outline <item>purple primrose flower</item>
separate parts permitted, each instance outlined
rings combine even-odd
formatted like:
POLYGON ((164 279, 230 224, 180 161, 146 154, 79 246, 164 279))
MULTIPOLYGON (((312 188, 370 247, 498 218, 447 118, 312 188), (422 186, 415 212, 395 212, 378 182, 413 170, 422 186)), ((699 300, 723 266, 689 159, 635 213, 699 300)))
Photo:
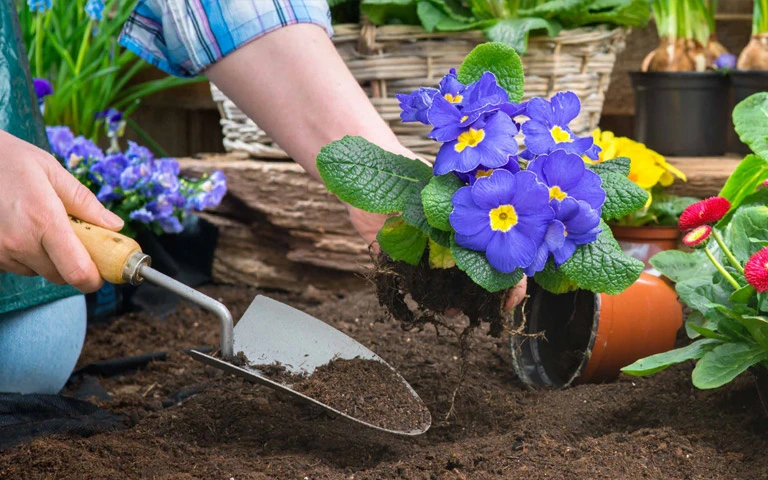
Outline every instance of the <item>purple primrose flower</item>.
POLYGON ((606 194, 602 187, 602 181, 600 176, 588 169, 579 155, 568 153, 562 150, 557 150, 548 155, 541 155, 530 163, 527 170, 536 174, 539 181, 545 184, 549 189, 550 199, 554 202, 562 201, 568 197, 587 202, 592 208, 598 211, 598 215, 606 198, 606 194))
POLYGON ((530 119, 522 125, 522 130, 525 135, 525 145, 532 155, 540 155, 547 154, 559 149, 579 155, 595 155, 600 151, 593 148, 594 141, 591 136, 582 138, 575 135, 567 125, 578 116, 581 106, 579 98, 575 93, 569 91, 555 94, 550 101, 540 98, 533 98, 528 102, 526 114, 530 119))
POLYGON ((554 212, 549 203, 549 193, 546 186, 537 181, 535 174, 525 171, 514 174, 505 170, 496 170, 490 176, 478 179, 474 185, 460 188, 454 195, 452 201, 454 208, 448 219, 456 232, 456 242, 461 246, 478 251, 484 251, 489 262, 496 270, 506 273, 529 266, 533 262, 540 247, 544 241, 550 224, 554 218, 554 212))
POLYGON ((732 70, 736 68, 737 61, 737 57, 730 53, 724 53, 719 55, 713 63, 713 68, 717 70, 732 70))

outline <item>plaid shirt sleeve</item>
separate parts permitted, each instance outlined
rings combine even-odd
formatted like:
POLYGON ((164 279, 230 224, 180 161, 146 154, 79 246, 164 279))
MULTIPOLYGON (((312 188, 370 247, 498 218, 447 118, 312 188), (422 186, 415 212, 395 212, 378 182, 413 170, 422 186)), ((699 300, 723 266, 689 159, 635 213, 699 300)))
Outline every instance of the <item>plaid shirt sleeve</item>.
POLYGON ((330 13, 327 0, 139 0, 135 9, 125 24, 120 37, 120 44, 167 73, 178 76, 191 77, 199 74, 209 66, 241 46, 276 29, 296 23, 312 23, 322 26, 332 36, 330 13))

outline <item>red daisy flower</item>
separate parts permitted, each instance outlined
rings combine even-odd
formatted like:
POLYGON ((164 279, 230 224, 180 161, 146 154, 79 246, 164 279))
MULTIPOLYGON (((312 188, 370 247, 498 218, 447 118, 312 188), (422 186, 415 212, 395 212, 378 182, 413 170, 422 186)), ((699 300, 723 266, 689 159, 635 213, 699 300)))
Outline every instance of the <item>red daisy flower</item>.
POLYGON ((722 197, 713 197, 697 202, 687 207, 681 215, 679 221, 679 227, 681 231, 687 231, 703 225, 713 224, 723 218, 727 213, 731 206, 730 202, 726 199, 722 197))
POLYGON ((759 292, 764 292, 768 291, 768 247, 766 247, 756 253, 746 262, 744 272, 747 282, 759 292))
POLYGON ((683 236, 682 241, 686 246, 693 248, 699 248, 704 247, 712 232, 712 227, 709 225, 704 225, 697 227, 687 233, 683 236))

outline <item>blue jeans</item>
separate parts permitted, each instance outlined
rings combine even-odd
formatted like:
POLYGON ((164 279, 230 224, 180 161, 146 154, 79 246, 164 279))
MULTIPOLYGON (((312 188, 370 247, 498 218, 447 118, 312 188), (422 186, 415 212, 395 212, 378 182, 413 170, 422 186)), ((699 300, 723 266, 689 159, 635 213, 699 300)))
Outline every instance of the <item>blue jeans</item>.
POLYGON ((73 370, 81 351, 84 342, 87 320, 85 300, 83 295, 78 295, 20 311, 16 311, 0 315, 0 392, 30 394, 28 393, 56 394, 62 389, 73 370))

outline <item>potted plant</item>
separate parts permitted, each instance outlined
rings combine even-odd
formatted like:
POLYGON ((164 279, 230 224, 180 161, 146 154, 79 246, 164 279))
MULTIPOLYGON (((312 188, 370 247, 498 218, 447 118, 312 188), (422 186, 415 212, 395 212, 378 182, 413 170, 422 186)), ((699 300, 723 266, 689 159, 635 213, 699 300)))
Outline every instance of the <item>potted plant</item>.
POLYGON ((701 0, 653 0, 652 7, 660 40, 659 47, 650 53, 644 61, 640 72, 630 72, 635 94, 635 139, 664 155, 689 156, 716 156, 726 153, 727 137, 721 133, 727 130, 728 118, 728 78, 723 74, 721 66, 729 57, 727 52, 714 38, 714 18, 717 2, 701 0), (670 134, 679 131, 681 125, 686 125, 684 134, 670 134))
MULTIPOLYGON (((764 0, 754 0, 754 7, 752 33, 752 37, 748 45, 744 48, 739 56, 736 69, 731 72, 734 99, 736 104, 756 93, 768 90, 768 2, 764 0)), ((736 141, 734 150, 742 154, 749 153, 749 147, 743 143, 736 141)))
MULTIPOLYGON (((576 291, 619 294, 635 283, 643 269, 643 263, 622 253, 606 222, 623 216, 647 204, 648 193, 629 180, 629 158, 587 166, 580 155, 597 159, 599 151, 591 136, 579 137, 568 126, 581 108, 577 95, 561 91, 551 99, 535 98, 522 104, 523 76, 521 61, 513 49, 499 42, 480 45, 467 56, 458 71, 451 70, 436 88, 421 88, 412 93, 400 95, 403 122, 421 122, 432 127, 431 137, 441 145, 433 168, 423 162, 391 154, 358 137, 347 137, 323 147, 316 164, 329 190, 344 201, 369 212, 393 214, 376 237, 382 253, 378 256, 375 278, 379 300, 397 320, 409 327, 431 323, 446 325, 445 313, 459 309, 470 319, 468 330, 486 322, 495 336, 512 328, 513 318, 504 311, 506 291, 527 275, 530 283, 556 294, 576 291), (526 139, 526 149, 520 153, 515 138, 519 130, 526 139)), ((562 309, 553 321, 565 326, 573 312, 573 304, 566 297, 555 301, 562 309)))
POLYGON ((734 112, 734 123, 739 126, 740 138, 755 151, 743 160, 726 183, 719 195, 690 206, 680 218, 680 228, 687 232, 682 241, 696 250, 691 253, 676 251, 663 252, 652 258, 651 263, 667 276, 677 282, 676 289, 682 301, 693 311, 686 323, 686 329, 693 342, 685 347, 645 358, 622 369, 630 375, 649 375, 674 364, 689 360, 697 361, 692 376, 693 385, 703 389, 716 388, 725 385, 747 369, 754 368, 759 378, 763 378, 768 364, 768 295, 768 235, 765 226, 768 222, 768 190, 762 188, 768 177, 768 150, 764 133, 768 126, 765 108, 768 104, 768 94, 762 93, 749 98, 738 105, 734 112))
POLYGON ((616 137, 612 132, 596 130, 594 134, 595 143, 603 149, 597 161, 584 157, 587 163, 597 163, 609 161, 613 158, 630 158, 629 179, 648 192, 650 201, 641 208, 609 223, 615 237, 625 252, 646 263, 646 269, 650 268, 649 259, 658 252, 677 248, 680 234, 677 228, 677 221, 683 210, 698 199, 691 197, 682 197, 666 193, 665 189, 673 184, 676 179, 686 181, 685 174, 667 162, 663 156, 642 144, 625 137, 616 137))

